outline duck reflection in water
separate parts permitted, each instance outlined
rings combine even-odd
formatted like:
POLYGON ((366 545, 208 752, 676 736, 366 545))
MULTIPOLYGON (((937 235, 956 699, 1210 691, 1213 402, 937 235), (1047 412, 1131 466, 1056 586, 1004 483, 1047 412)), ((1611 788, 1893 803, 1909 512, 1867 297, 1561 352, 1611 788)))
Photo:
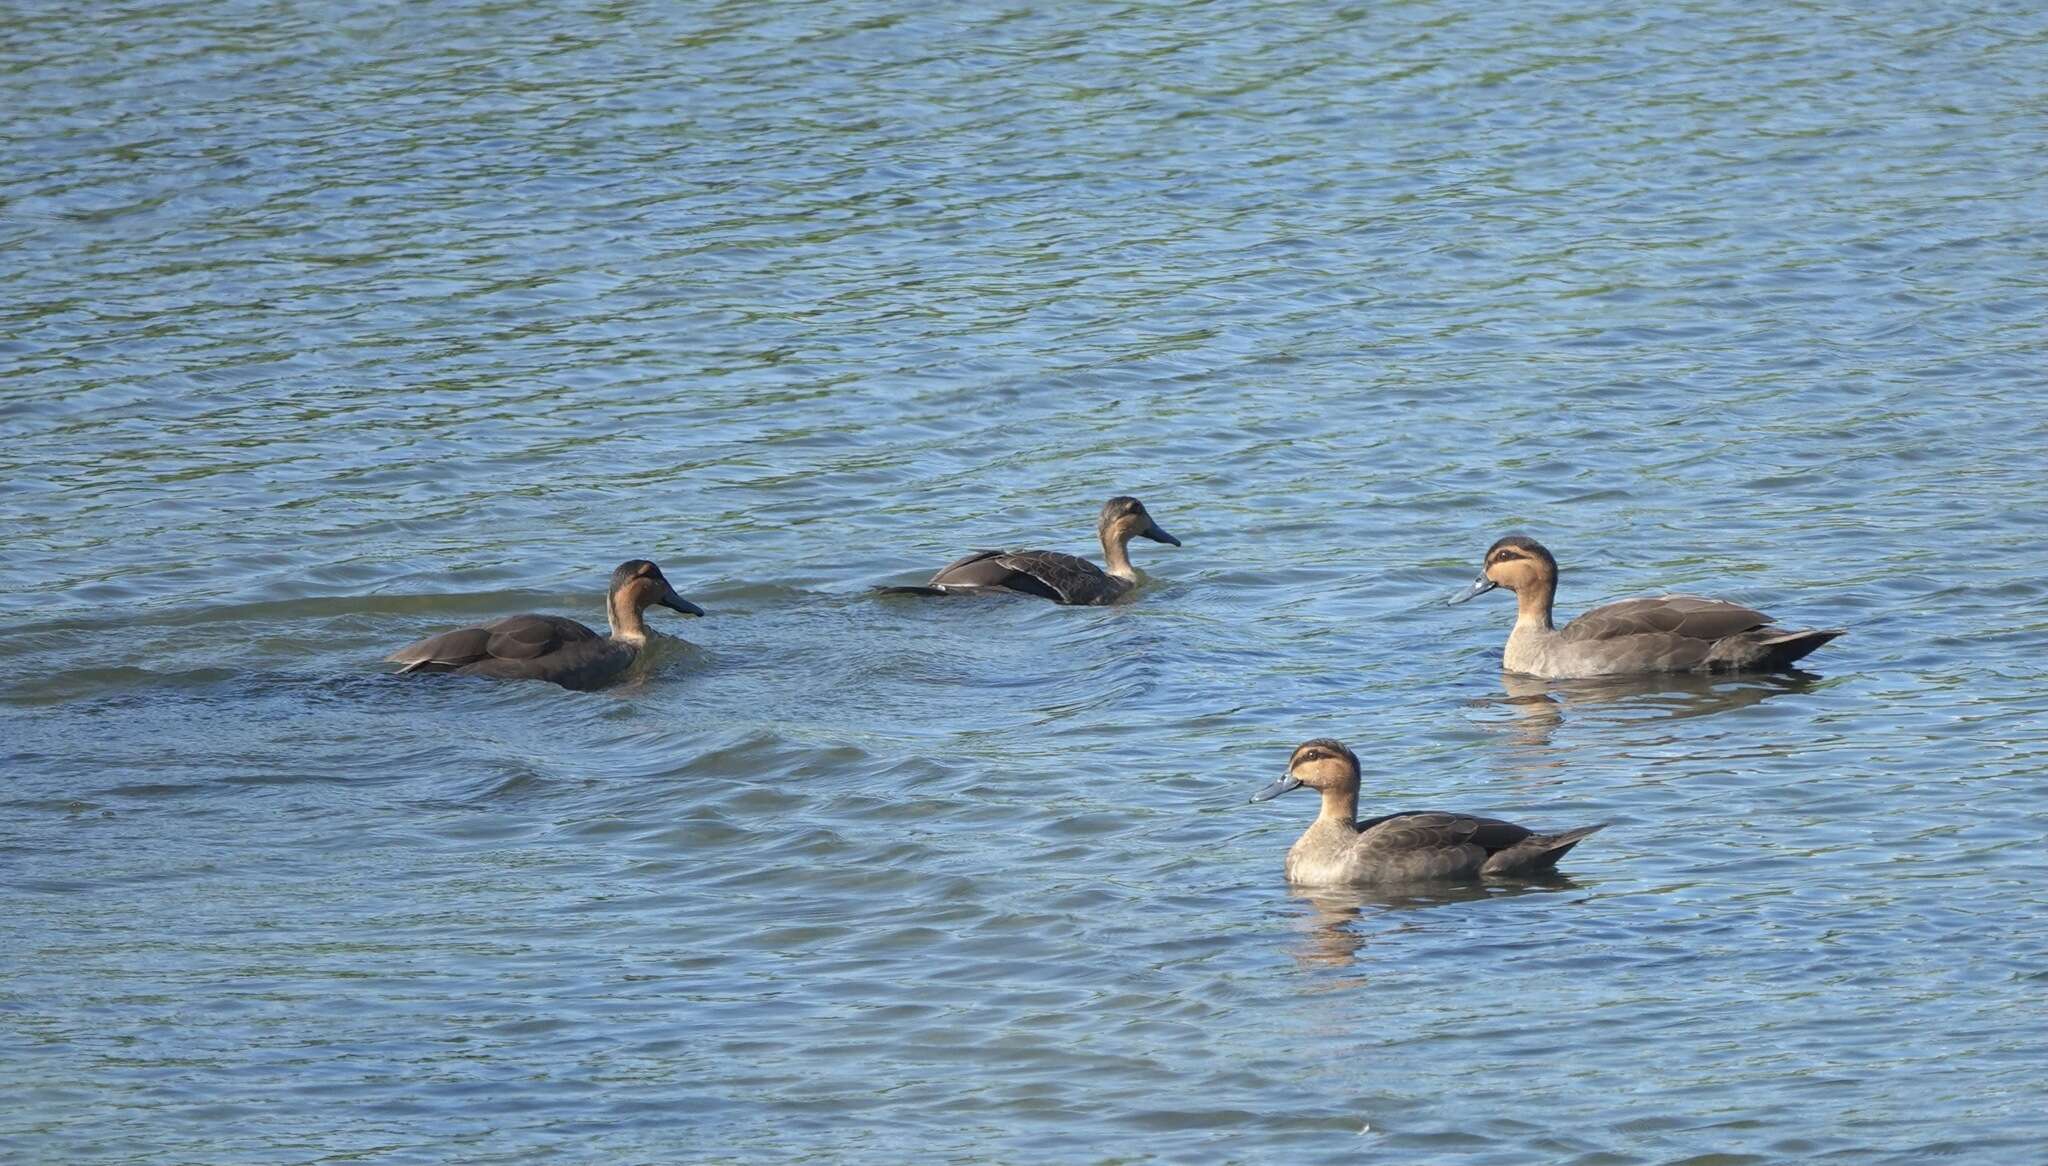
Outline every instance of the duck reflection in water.
POLYGON ((1597 713, 1613 720, 1679 720, 1709 716, 1752 706, 1778 696, 1813 691, 1823 678, 1815 673, 1797 671, 1721 676, 1698 674, 1652 674, 1565 680, 1553 680, 1509 672, 1499 674, 1505 697, 1475 699, 1474 705, 1501 705, 1514 715, 1507 725, 1515 745, 1549 746, 1556 731, 1571 714, 1597 713))
MULTIPOLYGON (((1482 883, 1434 883, 1385 886, 1323 887, 1291 886, 1289 896, 1308 907, 1300 922, 1304 933, 1289 953, 1303 970, 1348 968, 1370 955, 1366 945, 1376 941, 1384 943, 1436 926, 1438 921, 1409 914, 1423 909, 1535 894, 1586 889, 1584 882, 1557 872, 1517 879, 1482 883)), ((1363 984, 1363 978, 1353 977, 1330 983, 1334 987, 1363 984)))

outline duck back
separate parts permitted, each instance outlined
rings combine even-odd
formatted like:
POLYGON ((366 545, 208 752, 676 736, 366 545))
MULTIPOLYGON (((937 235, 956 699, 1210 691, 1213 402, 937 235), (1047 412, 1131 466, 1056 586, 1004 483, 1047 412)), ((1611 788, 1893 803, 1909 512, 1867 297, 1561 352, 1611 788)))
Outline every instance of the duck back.
POLYGON ((630 665, 637 653, 631 646, 615 642, 576 621, 563 617, 528 613, 428 637, 391 654, 386 660, 404 665, 400 672, 438 672, 506 679, 539 679, 578 689, 595 687, 614 677, 630 665))

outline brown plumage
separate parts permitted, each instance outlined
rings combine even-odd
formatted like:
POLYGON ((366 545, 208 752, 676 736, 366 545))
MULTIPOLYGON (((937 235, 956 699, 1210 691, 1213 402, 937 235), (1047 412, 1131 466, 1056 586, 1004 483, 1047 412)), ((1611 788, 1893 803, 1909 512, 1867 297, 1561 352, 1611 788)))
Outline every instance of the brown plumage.
POLYGON ((1540 544, 1522 535, 1508 535, 1489 547, 1480 578, 1450 602, 1458 603, 1501 585, 1517 594, 1517 620, 1503 655, 1503 668, 1550 679, 1635 673, 1768 671, 1784 669, 1846 630, 1842 629, 1787 629, 1775 625, 1767 614, 1735 603, 1691 596, 1670 596, 1624 600, 1589 610, 1560 629, 1551 622, 1558 570, 1554 556, 1540 544))
POLYGON ((1356 755, 1339 741, 1325 738, 1307 741, 1293 752, 1286 775, 1251 798, 1259 802, 1304 786, 1318 790, 1323 798, 1319 816, 1288 851, 1285 870, 1290 881, 1305 885, 1356 885, 1538 875, 1554 869, 1559 859, 1586 837, 1605 827, 1601 824, 1556 832, 1540 832, 1498 819, 1440 811, 1405 811, 1365 820, 1355 818, 1361 773, 1356 755))
POLYGON ((676 594, 655 563, 637 559, 621 564, 613 573, 608 592, 609 636, 603 636, 581 623, 560 616, 523 614, 431 636, 392 653, 386 661, 404 665, 399 672, 447 672, 503 679, 539 679, 576 689, 594 689, 620 677, 639 655, 649 635, 642 614, 648 606, 657 604, 685 614, 702 616, 703 610, 676 594))
POLYGON ((1098 534, 1108 566, 1107 570, 1077 556, 1047 550, 977 551, 939 569, 925 586, 877 588, 882 594, 927 596, 1004 593, 1034 596, 1069 605, 1096 605, 1114 602, 1127 596, 1136 586, 1137 575, 1128 558, 1128 543, 1137 536, 1179 547, 1181 541, 1159 527, 1137 498, 1119 495, 1105 503, 1098 516, 1098 534))

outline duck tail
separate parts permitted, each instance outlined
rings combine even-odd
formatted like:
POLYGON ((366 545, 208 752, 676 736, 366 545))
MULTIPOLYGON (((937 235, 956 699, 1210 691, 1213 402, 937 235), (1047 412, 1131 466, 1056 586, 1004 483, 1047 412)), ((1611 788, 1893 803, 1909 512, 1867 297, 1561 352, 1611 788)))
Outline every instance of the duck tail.
POLYGON ((1846 628, 1806 629, 1788 632, 1760 641, 1758 646, 1763 650, 1762 667, 1770 669, 1786 668, 1835 638, 1845 634, 1846 628))
POLYGON ((1498 875, 1524 875, 1553 870, 1559 860, 1582 840, 1606 827, 1608 822, 1549 834, 1535 834, 1512 847, 1492 855, 1482 869, 1482 873, 1498 875))
POLYGON ((945 588, 925 585, 916 586, 878 586, 872 589, 877 595, 931 597, 944 596, 950 593, 945 588))

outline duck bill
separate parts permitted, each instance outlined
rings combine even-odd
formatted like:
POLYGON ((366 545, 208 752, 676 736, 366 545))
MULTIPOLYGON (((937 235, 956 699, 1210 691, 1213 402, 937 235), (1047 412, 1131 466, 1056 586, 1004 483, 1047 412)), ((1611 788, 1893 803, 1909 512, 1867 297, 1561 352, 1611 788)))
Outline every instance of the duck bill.
POLYGON ((1142 532, 1142 536, 1153 541, 1178 547, 1182 545, 1181 540, 1165 531, 1155 523, 1142 532))
POLYGON ((1251 796, 1250 801, 1254 803, 1266 801, 1301 787, 1302 782, 1289 775, 1280 778, 1251 796))
POLYGON ((1447 604, 1454 605, 1462 603, 1497 588, 1499 584, 1490 579, 1486 575, 1482 574, 1469 586, 1447 600, 1447 604))
POLYGON ((706 614, 703 609, 678 595, 671 586, 664 584, 663 595, 656 601, 659 605, 685 615, 701 617, 706 614))

